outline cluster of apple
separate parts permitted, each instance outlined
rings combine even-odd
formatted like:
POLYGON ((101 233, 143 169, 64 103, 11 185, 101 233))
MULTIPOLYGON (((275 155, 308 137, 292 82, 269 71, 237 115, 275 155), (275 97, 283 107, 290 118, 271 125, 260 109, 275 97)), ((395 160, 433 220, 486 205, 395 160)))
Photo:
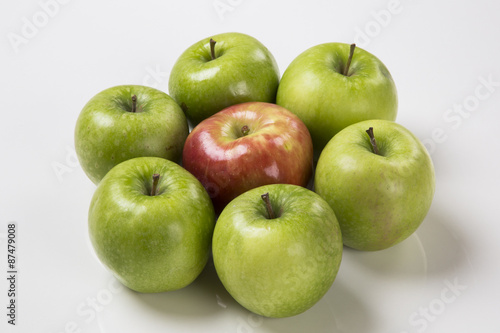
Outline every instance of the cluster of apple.
POLYGON ((85 105, 75 126, 75 147, 82 169, 97 186, 89 210, 89 234, 96 253, 105 266, 126 286, 140 292, 162 292, 186 287, 201 273, 211 254, 220 281, 237 302, 255 313, 271 317, 292 316, 309 309, 328 291, 337 275, 344 245, 360 250, 381 250, 397 244, 411 235, 425 218, 434 194, 434 169, 426 149, 410 131, 395 122, 397 110, 397 93, 391 74, 379 59, 354 45, 335 43, 321 44, 306 50, 291 63, 281 78, 275 59, 266 47, 250 36, 238 33, 226 33, 204 39, 188 48, 175 63, 169 81, 169 95, 153 88, 134 85, 117 86, 100 92, 85 105))

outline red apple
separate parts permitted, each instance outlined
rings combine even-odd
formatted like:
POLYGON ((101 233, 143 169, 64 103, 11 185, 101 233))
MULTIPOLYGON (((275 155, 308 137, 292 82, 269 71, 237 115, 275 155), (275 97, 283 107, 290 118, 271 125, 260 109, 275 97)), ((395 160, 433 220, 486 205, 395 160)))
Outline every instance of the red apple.
POLYGON ((306 187, 312 173, 313 148, 310 134, 307 128, 299 118, 283 107, 273 104, 261 102, 249 102, 235 105, 227 108, 206 119, 197 125, 188 136, 183 149, 183 166, 203 184, 213 201, 216 211, 220 213, 230 201, 239 195, 258 186, 281 183, 306 187))

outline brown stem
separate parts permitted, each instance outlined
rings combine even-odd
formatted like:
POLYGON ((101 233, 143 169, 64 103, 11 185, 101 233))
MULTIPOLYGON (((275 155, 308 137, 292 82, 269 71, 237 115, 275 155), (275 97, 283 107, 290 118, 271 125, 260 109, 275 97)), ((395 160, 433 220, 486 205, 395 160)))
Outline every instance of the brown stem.
POLYGON ((248 135, 248 134, 250 130, 248 126, 246 125, 244 125, 241 129, 241 131, 243 135, 244 136, 248 135))
POLYGON ((160 176, 159 174, 153 174, 153 182, 150 196, 155 196, 157 193, 157 189, 158 183, 160 176))
POLYGON ((374 135, 373 131, 373 127, 371 127, 365 132, 367 132, 370 138, 371 146, 372 144, 373 151, 375 154, 380 155, 377 145, 374 135))
POLYGON ((353 56, 356 45, 354 43, 350 45, 350 52, 346 66, 343 74, 344 76, 348 76, 348 73, 349 69, 353 56))
POLYGON ((275 215, 272 206, 270 202, 269 195, 269 193, 264 193, 266 194, 262 194, 261 197, 264 201, 265 202, 268 215, 269 220, 270 219, 274 219, 275 217, 275 215))
POLYGON ((136 112, 136 105, 137 99, 136 95, 134 95, 131 97, 132 101, 132 108, 131 112, 134 113, 136 112))
POLYGON ((216 59, 215 52, 215 47, 216 41, 211 38, 210 40, 210 44, 211 58, 212 60, 216 59))

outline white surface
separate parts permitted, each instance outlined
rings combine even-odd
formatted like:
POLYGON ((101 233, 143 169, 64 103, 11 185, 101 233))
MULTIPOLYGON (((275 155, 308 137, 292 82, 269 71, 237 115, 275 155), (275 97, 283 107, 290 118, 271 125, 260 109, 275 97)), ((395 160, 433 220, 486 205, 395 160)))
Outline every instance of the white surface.
POLYGON ((18 326, 6 325, 7 281, 0 279, 0 332, 342 332, 346 333, 459 332, 500 332, 500 259, 499 189, 500 185, 500 86, 498 1, 413 1, 409 0, 345 1, 250 1, 236 0, 180 1, 72 1, 45 9, 40 4, 52 1, 6 1, 0 14, 1 78, 0 163, 0 276, 6 275, 6 240, 7 222, 18 222, 18 326), (210 265, 194 284, 180 291, 155 295, 143 295, 121 288, 94 256, 87 235, 87 209, 94 189, 75 159, 73 143, 74 124, 82 107, 97 92, 118 84, 148 84, 167 91, 168 74, 177 57, 187 46, 209 35, 229 31, 247 32, 261 41, 273 52, 282 73, 294 57, 310 46, 329 41, 356 42, 380 58, 390 70, 397 84, 400 102, 397 121, 413 131, 431 150, 437 176, 436 193, 429 215, 414 236, 392 249, 367 254, 347 249, 336 281, 325 297, 307 313, 288 319, 265 319, 251 314, 236 304, 224 290, 210 265), (23 26, 35 20, 40 27, 35 31, 24 30, 25 40, 16 53, 8 37, 15 33, 23 38, 23 26), (227 11, 219 16, 213 5, 226 4, 227 11), (360 30, 368 33, 370 39, 356 38, 360 30), (375 14, 392 7, 394 14, 385 15, 375 14), (465 110, 462 114, 452 113, 455 104, 465 110), (495 86, 486 87, 482 81, 494 80, 495 86))

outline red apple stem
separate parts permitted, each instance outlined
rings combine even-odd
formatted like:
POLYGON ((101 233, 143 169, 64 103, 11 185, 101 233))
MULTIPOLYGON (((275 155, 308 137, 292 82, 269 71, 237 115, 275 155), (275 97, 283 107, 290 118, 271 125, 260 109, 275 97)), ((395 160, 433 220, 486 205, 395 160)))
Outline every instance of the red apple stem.
POLYGON ((157 188, 160 176, 160 175, 156 173, 152 175, 153 181, 151 192, 150 196, 156 196, 157 194, 157 188))
POLYGON ((132 108, 131 112, 134 113, 136 112, 136 107, 137 97, 136 95, 132 95, 131 100, 132 98, 132 108))
POLYGON ((270 202, 269 195, 269 193, 264 193, 266 194, 262 194, 261 197, 264 201, 265 202, 268 215, 269 220, 270 219, 274 219, 275 217, 275 215, 272 206, 270 202))
POLYGON ((210 44, 211 58, 212 60, 216 59, 215 52, 215 47, 216 41, 211 38, 210 40, 210 44))
POLYGON ((244 136, 248 135, 248 134, 250 130, 250 128, 246 125, 244 125, 241 129, 241 131, 243 135, 244 136))
POLYGON ((354 43, 350 45, 350 51, 346 66, 343 74, 344 76, 348 76, 349 69, 353 56, 356 45, 355 43, 354 43))
POLYGON ((367 132, 370 138, 371 146, 372 144, 373 151, 375 154, 380 155, 376 141, 374 135, 373 131, 373 127, 371 127, 365 132, 367 132))

